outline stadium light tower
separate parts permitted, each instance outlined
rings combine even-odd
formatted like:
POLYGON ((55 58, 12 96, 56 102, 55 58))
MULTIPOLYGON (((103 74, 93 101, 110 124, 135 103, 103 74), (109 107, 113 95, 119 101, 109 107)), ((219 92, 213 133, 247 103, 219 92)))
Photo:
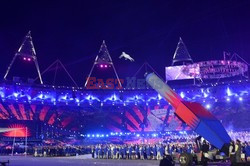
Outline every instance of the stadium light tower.
MULTIPOLYGON (((172 60, 172 66, 186 65, 193 64, 193 61, 190 55, 186 46, 181 37, 180 37, 172 60)), ((202 84, 203 80, 200 78, 196 78, 196 76, 193 77, 194 82, 194 86, 196 83, 196 79, 198 79, 202 84)))
POLYGON ((121 83, 115 68, 112 60, 106 45, 105 42, 105 40, 103 40, 103 41, 98 54, 95 59, 95 61, 91 69, 84 86, 86 89, 87 84, 95 66, 99 66, 101 68, 106 68, 110 66, 111 67, 112 67, 116 77, 120 86, 121 87, 122 87, 121 83))
POLYGON ((186 46, 183 41, 181 37, 180 36, 179 41, 177 45, 177 47, 174 54, 172 62, 172 66, 173 66, 177 63, 183 63, 183 65, 186 64, 192 64, 193 62, 193 61, 186 47, 186 46))
POLYGON ((22 60, 30 62, 33 61, 35 64, 38 74, 39 80, 40 78, 40 83, 43 84, 43 83, 39 67, 37 59, 35 50, 32 39, 31 35, 31 31, 29 31, 25 37, 20 47, 16 53, 7 69, 6 73, 5 73, 4 77, 5 81, 7 77, 9 72, 15 61, 17 57, 21 57, 22 59, 22 60))

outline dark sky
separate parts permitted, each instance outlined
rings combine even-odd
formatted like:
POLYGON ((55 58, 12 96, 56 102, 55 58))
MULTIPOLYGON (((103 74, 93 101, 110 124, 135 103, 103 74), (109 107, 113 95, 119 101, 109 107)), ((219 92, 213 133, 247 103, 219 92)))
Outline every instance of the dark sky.
MULTIPOLYGON (((104 38, 120 77, 132 76, 145 61, 149 62, 164 78, 164 67, 171 64, 171 60, 179 38, 181 36, 195 62, 203 60, 221 59, 223 51, 235 52, 244 58, 249 61, 250 47, 250 1, 239 0, 235 1, 229 0, 221 1, 223 0, 196 0, 183 1, 175 0, 153 0, 149 1, 145 0, 98 0, 100 1, 92 0, 87 1, 79 0, 58 1, 54 0, 47 1, 3 0, 0 3, 0 71, 1 77, 6 72, 7 67, 21 43, 26 33, 31 29, 34 44, 36 49, 41 71, 42 71, 57 59, 61 60, 77 82, 78 84, 82 86, 95 58, 95 57, 104 38), (136 61, 132 63, 118 58, 122 51, 124 51, 131 55, 136 61)), ((18 70, 14 75, 18 75, 23 70, 18 70)))

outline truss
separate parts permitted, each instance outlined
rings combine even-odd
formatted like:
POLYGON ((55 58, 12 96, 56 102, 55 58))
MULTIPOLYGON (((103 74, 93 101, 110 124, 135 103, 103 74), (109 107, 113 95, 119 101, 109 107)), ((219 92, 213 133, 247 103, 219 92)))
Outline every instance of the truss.
POLYGON ((6 72, 4 76, 5 81, 7 77, 11 68, 13 65, 17 57, 21 57, 25 59, 27 59, 26 58, 35 63, 35 65, 38 75, 39 79, 41 84, 43 84, 43 82, 40 71, 37 59, 35 50, 32 39, 31 35, 31 31, 29 31, 25 37, 20 47, 16 53, 8 67, 6 72))
POLYGON ((92 67, 85 83, 84 85, 85 89, 87 85, 90 77, 91 77, 93 71, 95 66, 100 65, 111 65, 115 74, 116 77, 121 88, 122 86, 122 85, 118 76, 117 72, 115 68, 112 60, 106 45, 104 39, 103 41, 98 54, 95 59, 95 61, 92 67))

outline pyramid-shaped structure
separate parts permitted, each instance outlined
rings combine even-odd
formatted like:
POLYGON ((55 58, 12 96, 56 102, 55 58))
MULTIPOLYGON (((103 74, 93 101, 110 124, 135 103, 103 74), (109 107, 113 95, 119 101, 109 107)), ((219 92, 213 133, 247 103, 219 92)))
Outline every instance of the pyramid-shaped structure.
POLYGON ((95 66, 106 69, 111 68, 112 68, 114 73, 115 73, 116 79, 117 79, 120 86, 121 88, 122 86, 122 85, 117 73, 116 69, 115 68, 110 55, 104 40, 103 41, 97 56, 96 55, 95 61, 86 80, 84 87, 87 88, 89 87, 86 87, 88 83, 89 79, 90 78, 95 67, 95 66))
POLYGON ((104 40, 103 41, 103 42, 101 46, 98 54, 95 60, 95 64, 112 64, 112 60, 111 58, 108 50, 104 40))
POLYGON ((30 30, 25 37, 21 45, 16 54, 19 56, 32 57, 36 55, 36 54, 33 43, 31 35, 31 34, 30 30))
POLYGON ((37 57, 36 59, 36 54, 33 43, 31 35, 31 34, 30 30, 25 37, 20 47, 16 53, 8 67, 6 72, 4 76, 5 81, 7 77, 7 76, 17 57, 21 57, 24 59, 22 60, 33 61, 35 63, 36 71, 37 69, 39 80, 40 78, 40 83, 43 84, 43 83, 39 67, 37 57))
POLYGON ((179 41, 177 45, 177 47, 174 54, 172 64, 173 66, 175 63, 182 62, 186 62, 193 63, 193 61, 184 43, 181 38, 180 36, 179 41))

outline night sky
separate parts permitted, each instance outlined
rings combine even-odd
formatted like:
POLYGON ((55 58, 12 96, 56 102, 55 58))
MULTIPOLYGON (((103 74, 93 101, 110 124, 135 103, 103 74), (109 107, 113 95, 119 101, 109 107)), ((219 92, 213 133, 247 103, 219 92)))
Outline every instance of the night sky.
MULTIPOLYGON (((164 79, 164 67, 170 65, 179 38, 181 36, 195 62, 206 60, 222 59, 222 55, 223 51, 235 52, 248 61, 250 61, 250 1, 239 0, 235 1, 229 0, 221 1, 215 0, 199 1, 191 0, 187 1, 171 0, 159 1, 153 0, 149 1, 131 0, 101 0, 97 1, 93 0, 85 1, 76 0, 60 1, 53 0, 49 1, 2 0, 0 3, 0 76, 2 77, 15 53, 27 32, 31 30, 32 35, 41 71, 48 67, 51 63, 57 59, 61 60, 77 82, 79 86, 83 86, 85 79, 88 74, 100 47, 102 40, 105 40, 114 63, 121 78, 132 76, 146 60, 164 79), (135 59, 135 62, 129 62, 118 58, 123 50, 135 59)), ((31 77, 35 76, 35 73, 29 73, 24 70, 13 70, 8 79, 15 75, 31 77)), ((66 84, 66 80, 59 76, 62 84, 66 84)))

